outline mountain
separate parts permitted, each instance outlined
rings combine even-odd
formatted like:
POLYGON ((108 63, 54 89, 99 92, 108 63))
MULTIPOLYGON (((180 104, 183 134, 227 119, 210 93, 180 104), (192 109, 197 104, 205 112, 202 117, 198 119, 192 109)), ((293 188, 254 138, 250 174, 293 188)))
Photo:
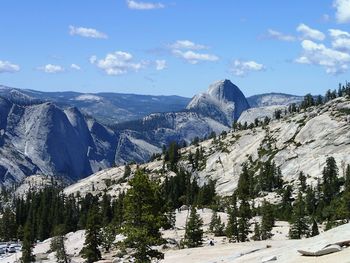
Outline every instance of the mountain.
POLYGON ((255 95, 248 97, 247 98, 248 102, 251 108, 256 108, 260 107, 271 106, 282 105, 287 106, 293 103, 299 104, 303 100, 303 96, 299 96, 281 93, 266 93, 264 94, 255 95))
POLYGON ((40 174, 61 177, 70 182, 78 180, 104 168, 110 167, 115 164, 119 165, 130 162, 142 163, 149 160, 153 154, 161 152, 162 147, 173 141, 190 143, 196 137, 204 138, 210 135, 213 131, 218 134, 225 130, 229 130, 231 123, 248 105, 244 96, 237 87, 229 81, 225 80, 211 85, 206 93, 208 100, 202 100, 201 105, 195 104, 196 98, 191 101, 186 110, 176 112, 158 113, 150 114, 140 119, 107 126, 80 111, 77 107, 69 107, 56 102, 46 102, 44 97, 30 95, 14 89, 0 88, 0 92, 8 98, 0 98, 0 154, 0 183, 6 185, 20 181, 27 175, 40 174), (214 108, 216 112, 208 110, 214 108))
POLYGON ((217 82, 209 86, 208 92, 196 95, 191 101, 186 108, 189 110, 194 111, 218 121, 228 126, 231 126, 233 121, 238 119, 241 113, 245 110, 249 108, 249 104, 241 90, 229 80, 225 79, 217 82))
MULTIPOLYGON (((313 107, 299 113, 287 115, 283 119, 271 121, 269 125, 238 131, 229 131, 226 136, 221 136, 215 139, 209 139, 198 144, 181 149, 181 157, 178 165, 188 171, 202 184, 210 179, 216 180, 216 192, 221 195, 231 195, 236 188, 243 163, 249 161, 255 164, 269 160, 275 162, 276 166, 280 168, 284 181, 293 185, 296 194, 298 187, 298 176, 302 170, 307 176, 307 184, 316 186, 318 179, 322 179, 322 171, 325 165, 327 157, 333 156, 339 169, 339 175, 343 175, 347 164, 350 164, 350 145, 349 141, 350 133, 350 117, 349 113, 350 107, 350 99, 338 98, 320 106, 313 107), (195 153, 197 149, 203 149, 205 164, 198 169, 194 169, 189 162, 189 155, 195 153)), ((106 189, 113 196, 126 187, 125 183, 108 187, 104 181, 108 179, 118 181, 124 176, 124 166, 103 170, 66 188, 65 193, 70 194, 75 193, 79 190, 82 194, 90 192, 97 194, 106 189), (90 190, 93 185, 97 186, 94 191, 90 190)), ((163 178, 167 176, 173 176, 173 172, 166 168, 163 172, 163 157, 140 166, 146 170, 155 178, 163 178)), ((279 199, 275 192, 263 197, 269 200, 279 199)), ((131 167, 133 175, 136 169, 135 164, 131 167)))
POLYGON ((103 168, 109 167, 113 164, 114 160, 115 147, 117 139, 115 133, 97 122, 93 119, 85 117, 77 108, 67 108, 64 110, 49 102, 38 104, 22 106, 11 102, 0 97, 0 152, 1 156, 0 161, 0 183, 5 184, 21 181, 25 176, 38 173, 48 175, 54 175, 72 181, 82 178, 103 168))
POLYGON ((157 112, 162 112, 179 111, 184 109, 190 100, 189 98, 177 96, 159 96, 143 95, 112 93, 90 93, 68 92, 48 92, 11 88, 4 86, 0 86, 0 96, 18 104, 25 105, 50 101, 63 108, 68 107, 76 107, 84 113, 92 116, 102 123, 110 124, 139 119, 149 114, 157 112))

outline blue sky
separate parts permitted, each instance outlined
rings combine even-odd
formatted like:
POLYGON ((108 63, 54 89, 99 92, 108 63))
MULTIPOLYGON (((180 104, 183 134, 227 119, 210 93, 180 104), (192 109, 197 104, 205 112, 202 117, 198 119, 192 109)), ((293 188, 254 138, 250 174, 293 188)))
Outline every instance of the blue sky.
POLYGON ((350 53, 350 0, 291 0, 287 1, 273 0, 141 0, 66 0, 54 1, 2 0, 0 4, 0 84, 9 86, 47 91, 63 91, 68 90, 88 92, 109 91, 113 92, 191 96, 206 89, 209 84, 217 80, 227 78, 239 86, 246 95, 268 92, 282 92, 302 95, 309 92, 323 94, 327 89, 337 87, 338 83, 349 79, 350 53))

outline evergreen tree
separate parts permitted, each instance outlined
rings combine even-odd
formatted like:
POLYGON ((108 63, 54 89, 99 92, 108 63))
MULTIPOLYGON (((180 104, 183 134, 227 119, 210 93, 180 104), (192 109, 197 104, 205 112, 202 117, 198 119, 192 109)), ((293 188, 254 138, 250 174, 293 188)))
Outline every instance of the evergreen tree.
POLYGON ((50 246, 51 251, 55 252, 56 260, 57 263, 67 263, 71 262, 70 258, 68 256, 65 248, 64 239, 64 229, 66 228, 62 225, 56 227, 54 232, 55 236, 52 238, 50 246))
POLYGON ((326 160, 326 166, 323 170, 323 198, 326 205, 329 205, 335 196, 339 193, 340 187, 340 185, 338 177, 338 168, 336 164, 335 159, 332 157, 328 157, 326 160))
POLYGON ((287 185, 283 191, 282 195, 281 210, 280 208, 279 218, 281 218, 283 220, 290 220, 292 213, 292 187, 289 185, 287 185))
POLYGON ((248 241, 248 237, 250 230, 250 224, 249 222, 251 218, 251 211, 249 203, 246 199, 242 199, 240 205, 239 210, 238 229, 238 238, 240 242, 243 242, 248 241))
POLYGON ((261 235, 260 226, 258 222, 255 222, 254 227, 254 234, 252 238, 254 241, 258 241, 261 240, 261 235))
POLYGON ((137 171, 134 178, 129 182, 131 187, 127 192, 124 201, 125 224, 122 230, 126 238, 123 242, 124 246, 135 249, 134 255, 136 262, 151 262, 152 258, 162 259, 164 254, 152 248, 152 246, 159 245, 163 243, 159 229, 163 226, 166 220, 164 216, 161 195, 161 190, 157 182, 151 181, 146 174, 140 171, 137 171))
POLYGON ((238 224, 237 215, 238 215, 237 202, 236 195, 233 195, 232 198, 232 208, 231 206, 228 210, 228 220, 226 230, 226 235, 229 239, 230 242, 238 242, 239 240, 238 224))
POLYGON ((243 199, 249 199, 251 196, 251 191, 250 193, 251 187, 252 175, 250 171, 247 163, 243 163, 242 167, 242 171, 239 177, 238 183, 236 191, 237 193, 238 199, 242 200, 243 199))
POLYGON ((271 232, 273 227, 275 223, 275 218, 273 209, 272 205, 264 200, 263 205, 261 209, 262 213, 261 232, 261 237, 263 241, 272 237, 272 233, 271 232))
POLYGON ((31 232, 31 228, 30 224, 27 223, 24 228, 24 236, 22 244, 22 254, 21 261, 22 263, 26 263, 35 262, 35 256, 33 255, 32 248, 33 243, 32 240, 31 236, 32 236, 31 232))
POLYGON ((202 228, 203 224, 203 221, 197 213, 195 207, 192 207, 191 210, 190 215, 186 224, 185 231, 185 245, 190 248, 201 246, 203 242, 203 232, 202 228))
POLYGON ((312 222, 313 222, 312 225, 311 233, 311 237, 318 235, 319 235, 319 232, 317 223, 315 219, 313 219, 312 222))
POLYGON ((293 210, 292 218, 290 223, 289 237, 292 239, 300 239, 304 236, 308 236, 309 230, 305 213, 305 204, 301 193, 299 191, 298 197, 294 205, 293 210))
POLYGON ((314 215, 316 212, 318 201, 316 198, 315 192, 312 187, 307 187, 306 192, 305 201, 306 207, 306 211, 308 215, 314 215))
POLYGON ((113 225, 109 224, 109 225, 104 226, 101 231, 101 245, 103 249, 105 249, 106 252, 109 252, 111 248, 116 237, 116 233, 115 228, 113 225))
POLYGON ((87 263, 91 263, 97 261, 101 259, 101 253, 99 249, 99 247, 101 244, 100 218, 100 217, 96 208, 92 208, 89 212, 88 215, 86 227, 85 240, 84 246, 82 250, 82 254, 84 259, 85 257, 87 263))
POLYGON ((224 235, 224 230, 225 226, 221 221, 221 220, 220 216, 218 216, 216 211, 214 212, 213 212, 210 224, 209 225, 209 231, 213 233, 216 236, 220 236, 224 235))
POLYGON ((305 192, 306 188, 306 178, 305 174, 301 171, 299 174, 298 181, 299 179, 299 188, 301 192, 305 192))
POLYGON ((345 171, 345 178, 344 187, 344 191, 350 191, 350 165, 348 164, 345 171))
POLYGON ((6 241, 8 241, 13 240, 16 236, 16 219, 15 215, 11 209, 12 208, 6 207, 3 212, 2 217, 1 219, 0 217, 0 238, 6 241))

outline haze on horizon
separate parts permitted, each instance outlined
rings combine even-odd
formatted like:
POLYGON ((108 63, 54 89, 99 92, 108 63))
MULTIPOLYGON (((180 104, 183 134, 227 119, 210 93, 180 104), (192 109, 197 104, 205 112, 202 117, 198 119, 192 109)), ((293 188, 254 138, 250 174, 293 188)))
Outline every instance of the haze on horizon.
POLYGON ((20 88, 48 91, 108 92, 192 96, 206 89, 208 85, 216 80, 227 78, 239 86, 247 96, 273 91, 303 95, 308 92, 321 95, 329 88, 336 88, 337 83, 345 81, 349 72, 350 58, 350 0, 304 1, 261 1, 255 0, 219 1, 153 0, 137 0, 75 1, 63 0, 55 3, 42 0, 37 1, 5 0, 0 3, 2 12, 0 32, 2 39, 0 50, 0 84, 20 88))

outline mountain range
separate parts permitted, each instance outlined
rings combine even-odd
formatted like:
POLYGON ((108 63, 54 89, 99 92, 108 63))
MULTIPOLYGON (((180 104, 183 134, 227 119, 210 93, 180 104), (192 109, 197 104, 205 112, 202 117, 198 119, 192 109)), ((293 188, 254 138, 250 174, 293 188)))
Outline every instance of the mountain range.
POLYGON ((89 94, 70 92, 45 92, 17 89, 0 86, 0 184, 8 185, 22 181, 26 176, 35 174, 54 175, 70 182, 83 178, 102 169, 134 161, 138 163, 148 161, 153 154, 161 151, 162 147, 167 145, 172 141, 184 141, 189 143, 196 137, 204 138, 213 132, 219 133, 230 128, 233 121, 238 120, 240 116, 250 108, 249 101, 256 106, 266 106, 266 101, 269 100, 269 107, 281 103, 287 104, 298 101, 300 97, 281 94, 265 94, 247 99, 237 86, 227 79, 212 84, 206 92, 194 96, 192 100, 176 96, 153 96, 122 94, 111 94, 105 93, 89 94))

